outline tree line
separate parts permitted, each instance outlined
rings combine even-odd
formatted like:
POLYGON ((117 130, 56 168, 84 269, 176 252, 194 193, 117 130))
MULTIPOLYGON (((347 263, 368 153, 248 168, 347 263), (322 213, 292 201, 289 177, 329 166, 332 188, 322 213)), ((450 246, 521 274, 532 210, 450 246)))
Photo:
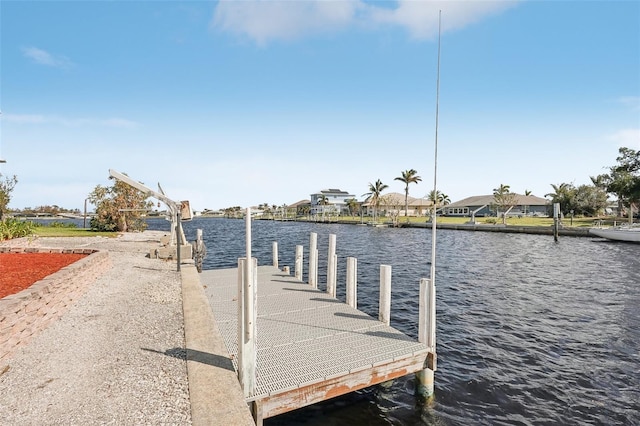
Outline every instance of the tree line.
MULTIPOLYGON (((552 203, 559 203, 563 214, 594 216, 602 213, 609 203, 608 196, 613 195, 617 198, 618 209, 621 214, 629 215, 640 206, 640 151, 622 146, 616 159, 616 164, 607 168, 607 173, 590 177, 592 184, 576 186, 571 183, 550 184, 554 191, 545 195, 550 198, 552 203)), ((91 220, 90 227, 95 230, 120 231, 143 230, 146 226, 143 217, 154 205, 145 194, 122 182, 116 181, 113 186, 107 187, 99 185, 90 193, 88 199, 96 208, 96 214, 91 220)), ((7 227, 6 215, 12 192, 18 182, 16 176, 3 176, 0 172, 0 221, 3 227, 7 227)), ((369 183, 369 191, 363 195, 365 199, 364 203, 369 203, 373 208, 375 217, 378 212, 383 192, 390 187, 378 179, 369 183)), ((405 215, 408 215, 408 201, 410 185, 416 184, 422 180, 415 169, 407 169, 394 179, 405 183, 405 215)), ((494 199, 504 210, 516 201, 508 185, 502 184, 494 190, 494 199)), ((430 191, 427 197, 437 207, 450 203, 449 197, 440 191, 430 191)), ((346 202, 352 215, 363 205, 354 199, 346 202)), ((275 212, 279 210, 286 211, 287 205, 277 206, 264 203, 262 206, 275 212)), ((43 206, 32 210, 65 211, 57 206, 43 206)), ((236 206, 224 210, 229 216, 238 214, 240 207, 236 206)), ((530 195, 530 191, 525 191, 525 195, 530 195)))

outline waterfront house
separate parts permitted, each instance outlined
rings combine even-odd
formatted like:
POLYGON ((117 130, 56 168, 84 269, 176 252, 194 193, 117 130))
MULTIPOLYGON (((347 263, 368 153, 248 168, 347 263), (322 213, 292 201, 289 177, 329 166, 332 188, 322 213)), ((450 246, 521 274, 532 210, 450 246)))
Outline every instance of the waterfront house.
MULTIPOLYGON (((464 217, 479 216, 497 216, 498 212, 498 208, 493 194, 489 195, 472 196, 449 204, 439 209, 444 216, 459 216, 464 217)), ((515 201, 517 204, 507 212, 507 215, 514 216, 549 216, 550 200, 532 195, 525 195, 515 194, 515 201)))
POLYGON ((306 199, 293 203, 288 206, 289 210, 290 211, 296 215, 294 216, 302 216, 307 214, 310 210, 311 203, 309 199, 306 199))
MULTIPOLYGON (((378 215, 383 216, 394 215, 401 216, 405 216, 405 194, 396 192, 391 193, 380 195, 378 210, 378 215)), ((407 198, 408 206, 407 216, 419 216, 427 214, 432 205, 432 202, 426 198, 415 198, 410 196, 407 198)), ((374 207, 370 200, 369 200, 362 205, 366 209, 365 214, 372 216, 374 207)))
POLYGON ((310 203, 310 210, 311 214, 321 214, 325 212, 337 213, 339 214, 348 211, 347 200, 356 198, 356 196, 348 193, 339 189, 324 189, 310 195, 311 198, 310 203))

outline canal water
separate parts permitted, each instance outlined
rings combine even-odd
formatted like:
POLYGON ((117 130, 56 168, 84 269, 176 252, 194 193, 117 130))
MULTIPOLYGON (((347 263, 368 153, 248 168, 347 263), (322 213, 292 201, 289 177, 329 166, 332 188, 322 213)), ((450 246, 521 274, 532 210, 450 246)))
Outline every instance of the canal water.
MULTIPOLYGON (((426 403, 414 397, 414 376, 395 380, 390 387, 377 386, 267 420, 268 425, 640 425, 640 245, 613 242, 592 238, 561 237, 557 243, 549 236, 438 230, 436 260, 438 369, 435 375, 435 397, 426 403)), ((293 273, 295 245, 305 246, 305 281, 310 232, 318 233, 319 265, 319 288, 325 289, 328 234, 336 234, 338 260, 338 298, 344 301, 346 256, 358 257, 358 308, 377 317, 380 264, 392 265, 392 302, 391 325, 417 339, 419 278, 428 277, 431 254, 431 231, 427 229, 391 228, 296 222, 253 221, 253 254, 260 264, 272 264, 272 241, 278 241, 280 266, 290 265, 293 273)), ((234 267, 244 254, 244 220, 199 218, 183 224, 189 241, 194 240, 197 227, 203 229, 207 252, 204 268, 234 267)), ((149 220, 150 229, 169 230, 169 223, 163 220, 149 220)))

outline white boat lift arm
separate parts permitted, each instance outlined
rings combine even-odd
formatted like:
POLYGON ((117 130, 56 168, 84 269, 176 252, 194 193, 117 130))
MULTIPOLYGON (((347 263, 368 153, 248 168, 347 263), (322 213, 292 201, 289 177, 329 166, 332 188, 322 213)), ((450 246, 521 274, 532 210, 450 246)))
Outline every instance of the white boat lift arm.
POLYGON ((157 199, 167 205, 170 214, 171 226, 171 236, 169 245, 175 246, 178 238, 180 239, 180 245, 186 245, 187 243, 181 223, 180 216, 183 204, 182 202, 177 202, 167 197, 163 192, 161 193, 153 190, 123 174, 111 169, 109 171, 111 177, 115 178, 129 185, 147 195, 157 199))

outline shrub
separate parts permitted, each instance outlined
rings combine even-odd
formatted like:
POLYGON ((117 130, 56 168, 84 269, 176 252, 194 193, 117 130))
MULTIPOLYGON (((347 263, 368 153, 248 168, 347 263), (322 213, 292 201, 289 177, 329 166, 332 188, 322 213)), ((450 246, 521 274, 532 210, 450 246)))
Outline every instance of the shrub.
POLYGON ((48 226, 55 228, 77 228, 77 225, 74 223, 66 223, 55 221, 48 226))
POLYGON ((11 218, 0 221, 0 240, 10 239, 24 237, 32 234, 36 226, 33 222, 27 221, 22 221, 12 218, 11 218))

